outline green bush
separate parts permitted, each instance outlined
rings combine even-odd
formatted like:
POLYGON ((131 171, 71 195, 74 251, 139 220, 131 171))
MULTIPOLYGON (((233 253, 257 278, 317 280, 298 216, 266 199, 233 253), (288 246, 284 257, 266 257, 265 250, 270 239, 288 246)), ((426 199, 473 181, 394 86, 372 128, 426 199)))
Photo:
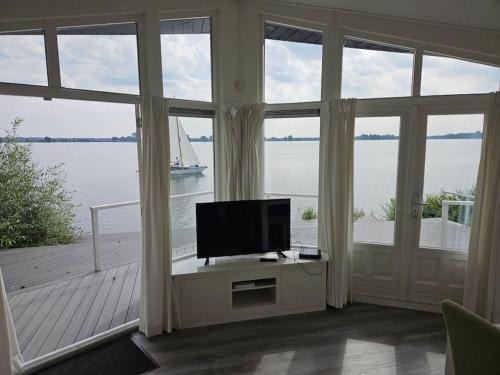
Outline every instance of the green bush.
POLYGON ((363 209, 360 209, 354 208, 353 215, 353 222, 355 222, 361 218, 365 216, 365 213, 363 209))
POLYGON ((302 218, 302 220, 312 220, 317 218, 317 214, 313 207, 308 207, 303 211, 301 216, 302 218))
POLYGON ((394 198, 390 198, 390 200, 386 203, 382 205, 381 206, 382 209, 384 213, 383 216, 386 221, 394 221, 396 216, 396 199, 394 198))
MULTIPOLYGON (((422 209, 422 218, 438 218, 442 217, 442 201, 446 200, 451 201, 459 200, 456 195, 442 192, 435 194, 428 194, 426 195, 422 209)), ((388 221, 394 221, 396 214, 396 198, 391 198, 388 202, 382 205, 382 209, 384 213, 384 219, 388 221)), ((464 212, 462 206, 452 205, 449 207, 448 216, 449 220, 455 222, 460 223, 464 223, 464 212)), ((475 193, 475 186, 465 192, 457 190, 457 193, 462 193, 474 195, 475 193)))
POLYGON ((80 230, 74 226, 74 206, 71 201, 71 193, 64 188, 65 176, 61 165, 46 168, 42 168, 32 161, 30 145, 20 145, 16 139, 17 131, 23 120, 17 117, 12 123, 12 128, 6 132, 6 136, 0 139, 0 249, 20 247, 51 245, 68 243, 80 236, 80 230))

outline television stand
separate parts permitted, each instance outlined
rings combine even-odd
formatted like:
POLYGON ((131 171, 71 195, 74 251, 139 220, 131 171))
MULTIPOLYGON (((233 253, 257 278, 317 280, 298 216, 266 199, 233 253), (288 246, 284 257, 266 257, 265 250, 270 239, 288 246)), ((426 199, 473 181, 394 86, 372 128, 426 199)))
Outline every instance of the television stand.
POLYGON ((260 254, 249 255, 242 259, 231 258, 226 261, 219 262, 220 257, 206 265, 206 259, 191 257, 176 261, 172 263, 173 283, 174 328, 187 328, 252 319, 324 310, 326 306, 326 274, 327 260, 326 256, 318 260, 298 259, 298 251, 284 251, 286 257, 280 257, 275 262, 260 262, 260 254))
POLYGON ((209 257, 207 257, 204 264, 206 266, 210 265, 209 264, 209 257))

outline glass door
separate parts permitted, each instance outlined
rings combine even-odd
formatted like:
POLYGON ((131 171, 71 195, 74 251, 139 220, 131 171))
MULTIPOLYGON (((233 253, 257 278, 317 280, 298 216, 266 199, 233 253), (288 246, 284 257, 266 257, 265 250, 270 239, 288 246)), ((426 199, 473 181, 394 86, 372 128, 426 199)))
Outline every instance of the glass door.
POLYGON ((361 108, 356 118, 355 124, 353 185, 354 195, 353 230, 354 249, 353 260, 353 288, 357 298, 374 296, 393 299, 399 297, 401 280, 401 227, 402 219, 400 207, 403 201, 399 199, 403 191, 405 175, 401 169, 406 163, 405 149, 401 147, 402 139, 407 137, 408 119, 405 107, 383 110, 376 108, 361 108))
POLYGON ((481 151, 484 115, 480 113, 459 114, 444 110, 434 111, 422 108, 419 114, 417 142, 414 147, 416 162, 416 169, 411 180, 412 197, 411 204, 412 222, 414 233, 412 250, 410 256, 410 301, 426 303, 437 303, 445 297, 461 301, 463 290, 471 225, 474 210, 475 190, 481 151))

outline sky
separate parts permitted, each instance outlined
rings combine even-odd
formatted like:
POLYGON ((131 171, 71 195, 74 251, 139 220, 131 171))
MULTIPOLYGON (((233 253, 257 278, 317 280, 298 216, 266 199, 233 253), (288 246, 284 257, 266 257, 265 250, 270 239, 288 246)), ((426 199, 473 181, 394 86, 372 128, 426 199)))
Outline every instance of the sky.
MULTIPOLYGON (((45 101, 39 98, 29 98, 0 96, 0 124, 4 130, 16 115, 25 119, 19 133, 22 136, 78 137, 99 137, 126 136, 135 131, 135 118, 133 105, 59 100, 45 101)), ((136 37, 128 35, 58 35, 62 83, 65 87, 139 94, 137 45, 136 37)), ((321 88, 322 46, 271 40, 265 40, 265 100, 269 103, 312 101, 320 100, 321 88)), ((343 60, 342 95, 348 98, 407 96, 411 91, 413 56, 409 54, 344 48, 343 60)), ((169 97, 209 101, 212 93, 211 74, 210 39, 208 34, 189 35, 161 35, 161 47, 164 93, 169 97)), ((425 55, 423 63, 422 94, 444 94, 490 92, 499 89, 500 69, 444 57, 425 55)), ((0 35, 0 82, 47 84, 43 35, 0 35)), ((291 135, 298 137, 317 137, 319 133, 319 118, 314 118, 266 120, 265 135, 279 137, 291 135)), ((468 116, 440 116, 429 121, 429 135, 481 130, 481 118, 468 116)), ((396 134, 398 119, 377 118, 370 121, 358 120, 356 124, 356 134, 396 134)), ((212 120, 184 118, 182 122, 188 134, 193 137, 212 134, 212 120)))

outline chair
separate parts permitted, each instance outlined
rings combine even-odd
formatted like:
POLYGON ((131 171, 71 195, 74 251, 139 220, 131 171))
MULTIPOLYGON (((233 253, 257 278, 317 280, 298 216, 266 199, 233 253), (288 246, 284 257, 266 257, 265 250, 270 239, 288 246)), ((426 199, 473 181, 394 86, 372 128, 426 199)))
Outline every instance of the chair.
POLYGON ((455 375, 500 375, 500 328, 492 324, 486 320, 471 312, 455 302, 444 300, 441 304, 448 334, 448 338, 452 356, 455 375))

